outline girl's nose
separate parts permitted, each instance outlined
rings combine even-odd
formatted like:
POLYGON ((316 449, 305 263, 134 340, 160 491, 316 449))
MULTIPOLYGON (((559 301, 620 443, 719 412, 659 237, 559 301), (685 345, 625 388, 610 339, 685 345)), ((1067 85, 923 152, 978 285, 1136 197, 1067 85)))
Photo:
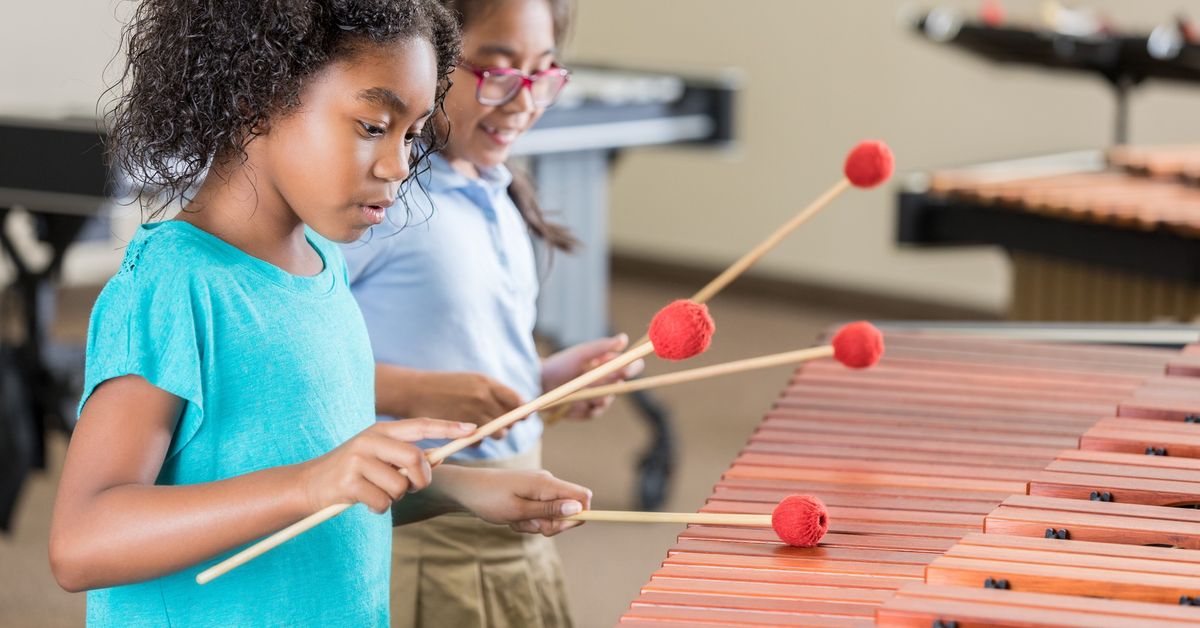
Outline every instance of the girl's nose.
POLYGON ((385 156, 376 161, 372 170, 373 176, 380 179, 391 182, 402 181, 408 178, 410 170, 408 155, 408 150, 402 149, 397 151, 391 151, 385 156))
POLYGON ((526 85, 520 89, 514 97, 507 103, 501 109, 507 113, 518 113, 531 112, 536 108, 534 104, 530 86, 526 85))

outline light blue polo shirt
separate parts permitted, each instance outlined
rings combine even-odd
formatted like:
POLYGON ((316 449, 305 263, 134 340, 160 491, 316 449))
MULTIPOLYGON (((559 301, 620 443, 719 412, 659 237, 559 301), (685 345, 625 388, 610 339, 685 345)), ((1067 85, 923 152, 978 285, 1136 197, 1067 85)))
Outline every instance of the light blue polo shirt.
MULTIPOLYGON (((349 289, 345 266, 337 246, 310 231, 307 239, 324 260, 324 269, 315 277, 296 276, 250 255, 186 222, 170 221, 142 226, 129 243, 121 270, 105 286, 93 310, 88 333, 83 407, 94 388, 108 379, 134 374, 186 401, 156 484, 181 485, 216 481, 264 469, 298 463, 323 455, 374 423, 374 366, 365 327, 349 289)), ((359 505, 202 587, 194 581, 196 574, 235 551, 172 574, 139 583, 90 591, 86 597, 89 626, 388 626, 391 520, 359 505)))
MULTIPOLYGON (((441 156, 434 154, 429 169, 417 175, 420 186, 410 186, 411 219, 400 202, 390 207, 387 220, 358 242, 341 246, 348 263, 352 291, 363 311, 376 361, 424 370, 483 373, 512 388, 527 402, 541 394, 541 363, 533 339, 539 283, 533 246, 525 221, 506 193, 512 174, 503 166, 483 171, 477 180, 455 171, 441 156)), ((459 459, 503 458, 527 451, 540 440, 543 425, 535 415, 516 423, 505 438, 487 440, 454 456, 459 459)), ((421 447, 434 447, 446 441, 425 441, 421 447)))

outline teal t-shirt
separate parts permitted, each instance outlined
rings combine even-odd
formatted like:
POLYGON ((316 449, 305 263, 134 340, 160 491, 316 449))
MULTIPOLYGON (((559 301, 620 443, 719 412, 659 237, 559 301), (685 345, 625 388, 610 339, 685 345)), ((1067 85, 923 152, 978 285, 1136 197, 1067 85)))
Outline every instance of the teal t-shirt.
MULTIPOLYGON (((182 221, 142 225, 128 246, 121 269, 105 286, 92 312, 87 349, 85 385, 81 409, 96 386, 111 378, 134 374, 186 401, 156 484, 179 485, 208 482, 316 458, 343 443, 374 422, 374 365, 366 327, 348 287, 346 265, 337 247, 309 230, 308 240, 324 259, 324 271, 312 277, 294 276, 182 221)), ((229 555, 150 581, 88 592, 87 612, 89 626, 388 626, 390 520, 359 505, 204 586, 194 583, 195 574, 229 555)))

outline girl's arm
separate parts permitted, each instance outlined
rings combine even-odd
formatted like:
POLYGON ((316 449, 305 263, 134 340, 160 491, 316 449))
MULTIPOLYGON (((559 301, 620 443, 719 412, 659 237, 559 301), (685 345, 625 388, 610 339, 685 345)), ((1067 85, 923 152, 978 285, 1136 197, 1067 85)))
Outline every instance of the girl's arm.
POLYGON ((559 519, 590 507, 591 492, 584 487, 558 479, 546 471, 475 468, 444 464, 434 471, 435 479, 429 489, 395 504, 393 508, 394 524, 401 525, 452 512, 469 512, 488 522, 508 525, 517 532, 536 533, 550 536, 581 523, 559 519))
MULTIPOLYGON (((524 400, 510 388, 483 374, 467 372, 426 371, 382 363, 376 363, 376 410, 378 414, 396 417, 417 416, 469 422, 481 425, 521 405, 524 400)), ((494 434, 492 438, 502 438, 507 430, 494 434)))
POLYGON ((124 376, 100 384, 86 403, 68 449, 51 524, 50 563, 59 585, 71 592, 147 580, 186 568, 284 527, 330 504, 363 502, 377 512, 385 512, 393 500, 429 484, 430 470, 419 449, 403 441, 427 438, 456 438, 469 433, 474 426, 427 420, 378 423, 328 454, 304 463, 268 469, 220 481, 186 486, 154 486, 184 402, 137 376, 124 376))

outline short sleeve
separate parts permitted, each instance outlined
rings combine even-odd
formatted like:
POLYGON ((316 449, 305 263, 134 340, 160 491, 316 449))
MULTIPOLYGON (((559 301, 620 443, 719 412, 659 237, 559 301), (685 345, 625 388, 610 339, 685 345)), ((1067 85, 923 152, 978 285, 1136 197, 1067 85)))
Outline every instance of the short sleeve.
POLYGON ((132 248, 144 242, 133 242, 119 273, 105 286, 94 306, 89 325, 83 394, 79 406, 80 413, 97 386, 108 380, 128 375, 138 375, 153 385, 184 400, 186 405, 177 425, 167 457, 178 454, 198 431, 203 421, 202 346, 201 327, 205 318, 197 313, 197 299, 192 295, 190 273, 167 272, 160 260, 138 259, 141 251, 132 248))

